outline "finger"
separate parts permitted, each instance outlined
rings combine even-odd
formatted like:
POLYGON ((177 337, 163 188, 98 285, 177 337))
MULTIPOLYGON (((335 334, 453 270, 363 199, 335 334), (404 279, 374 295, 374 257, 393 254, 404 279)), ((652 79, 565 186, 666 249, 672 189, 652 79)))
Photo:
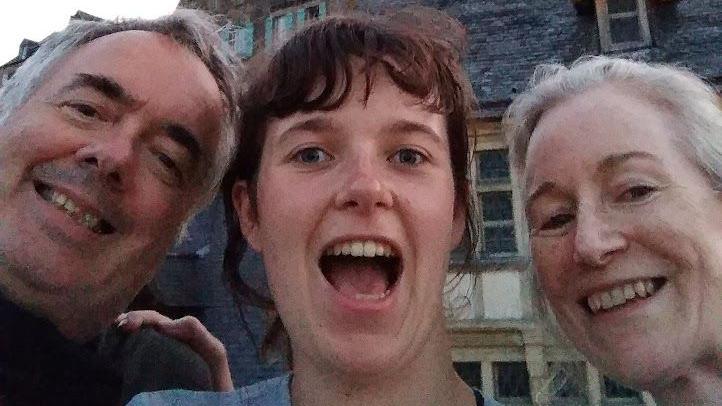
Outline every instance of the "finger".
POLYGON ((172 322, 171 319, 155 311, 144 310, 142 311, 132 311, 121 315, 117 324, 120 328, 127 332, 137 331, 140 327, 144 326, 159 327, 172 322))

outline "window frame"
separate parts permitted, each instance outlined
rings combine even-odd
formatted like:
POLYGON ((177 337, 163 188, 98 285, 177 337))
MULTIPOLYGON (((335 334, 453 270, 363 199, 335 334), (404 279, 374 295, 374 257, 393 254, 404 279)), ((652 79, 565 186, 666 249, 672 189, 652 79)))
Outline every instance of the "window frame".
POLYGON ((595 0, 595 6, 601 47, 603 52, 612 52, 636 49, 647 47, 651 45, 651 35, 648 18, 646 0, 634 0, 636 3, 636 10, 627 12, 609 13, 608 0, 595 0), (612 20, 625 18, 636 17, 641 40, 637 41, 613 42, 611 27, 612 20))
POLYGON ((326 18, 328 4, 327 0, 313 0, 311 1, 303 1, 291 6, 278 9, 269 13, 265 20, 264 27, 265 32, 264 37, 265 47, 268 48, 274 46, 279 43, 278 34, 278 23, 284 18, 290 18, 291 22, 287 28, 286 37, 282 38, 280 43, 288 39, 293 33, 297 29, 308 21, 306 17, 306 10, 314 7, 318 7, 318 19, 326 18))

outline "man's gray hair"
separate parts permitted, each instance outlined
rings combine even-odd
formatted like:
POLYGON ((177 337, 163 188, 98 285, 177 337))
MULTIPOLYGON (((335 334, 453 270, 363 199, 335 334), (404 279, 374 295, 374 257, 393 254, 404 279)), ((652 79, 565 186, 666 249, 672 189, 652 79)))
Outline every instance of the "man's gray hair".
POLYGON ((205 12, 195 10, 179 9, 170 15, 151 20, 136 19, 117 21, 73 21, 62 31, 50 35, 42 44, 35 54, 22 64, 14 75, 0 90, 0 126, 35 93, 60 60, 75 49, 98 38, 115 33, 134 30, 154 32, 166 35, 195 54, 205 65, 214 78, 223 97, 225 113, 221 127, 221 132, 213 166, 210 170, 206 193, 198 199, 195 209, 199 209, 212 199, 235 151, 236 144, 235 125, 238 114, 238 98, 241 85, 240 79, 240 62, 228 45, 223 42, 218 34, 219 27, 205 12))
POLYGON ((505 134, 510 148, 510 158, 512 167, 520 177, 525 175, 527 149, 534 130, 542 115, 562 101, 591 88, 607 83, 620 84, 629 92, 639 95, 675 115, 684 128, 676 141, 684 153, 707 174, 716 190, 722 190, 722 101, 715 90, 692 72, 683 68, 661 64, 653 64, 625 59, 600 56, 580 58, 568 68, 558 64, 537 66, 529 84, 529 89, 516 98, 505 114, 504 121, 505 134))

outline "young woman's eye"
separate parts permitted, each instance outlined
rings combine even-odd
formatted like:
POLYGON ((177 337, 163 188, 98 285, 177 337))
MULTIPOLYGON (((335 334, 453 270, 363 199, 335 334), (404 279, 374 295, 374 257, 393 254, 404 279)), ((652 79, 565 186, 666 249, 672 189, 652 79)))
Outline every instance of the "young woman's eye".
POLYGON ((572 214, 566 213, 561 214, 557 214, 552 216, 547 220, 543 223, 539 229, 540 231, 544 231, 555 230, 561 228, 570 222, 573 221, 574 217, 572 214))
POLYGON ((316 147, 307 147, 309 148, 304 148, 295 153, 292 160, 306 164, 313 164, 327 161, 331 159, 330 155, 321 149, 316 147))
POLYGON ((423 154, 413 149, 405 148, 396 152, 392 157, 393 161, 402 165, 413 166, 417 165, 423 162, 425 158, 423 154))
POLYGON ((645 185, 639 185, 628 188, 623 192, 619 200, 632 202, 642 200, 644 199, 656 191, 656 188, 651 186, 645 185))

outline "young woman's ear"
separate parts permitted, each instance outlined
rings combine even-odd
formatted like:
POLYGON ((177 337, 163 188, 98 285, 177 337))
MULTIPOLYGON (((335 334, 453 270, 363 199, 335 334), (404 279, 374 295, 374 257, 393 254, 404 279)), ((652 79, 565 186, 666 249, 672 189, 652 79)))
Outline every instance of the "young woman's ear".
POLYGON ((237 181, 234 185, 232 191, 232 199, 235 211, 238 218, 242 234, 252 249, 260 253, 262 250, 258 228, 258 218, 254 204, 252 201, 248 183, 245 181, 237 181))
POLYGON ((452 226, 452 249, 458 247, 463 239, 466 228, 466 217, 467 210, 466 206, 462 203, 456 203, 455 205, 453 221, 452 226))

